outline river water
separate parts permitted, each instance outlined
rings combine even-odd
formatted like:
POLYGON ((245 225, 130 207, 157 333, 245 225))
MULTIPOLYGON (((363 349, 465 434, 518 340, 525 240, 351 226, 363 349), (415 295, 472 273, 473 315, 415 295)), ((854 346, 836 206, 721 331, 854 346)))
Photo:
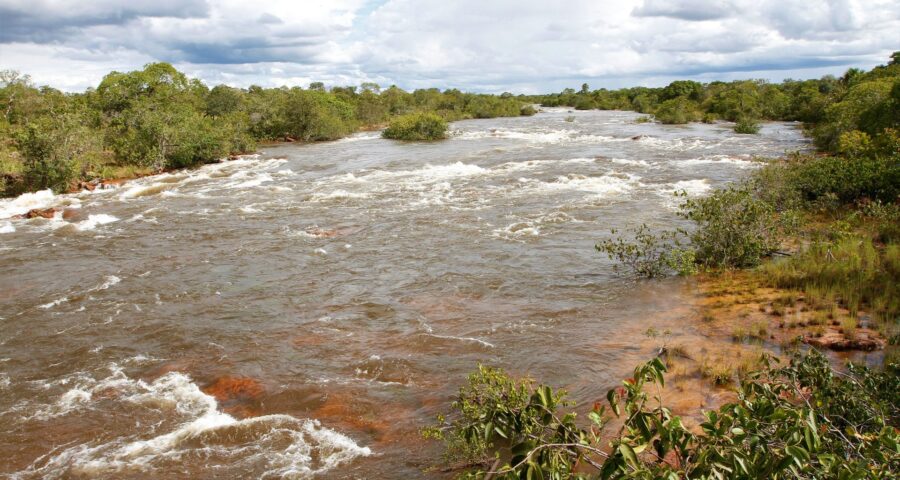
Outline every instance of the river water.
POLYGON ((441 446, 420 440, 418 430, 447 406, 466 375, 481 362, 567 388, 578 402, 595 401, 650 352, 640 338, 648 324, 678 316, 679 281, 636 282, 614 275, 611 262, 592 248, 613 229, 643 223, 658 227, 677 223, 675 189, 699 196, 758 167, 753 158, 806 148, 796 124, 765 123, 760 135, 735 135, 726 124, 677 126, 634 123, 638 115, 630 112, 572 112, 552 108, 533 117, 455 122, 450 140, 434 143, 399 143, 365 132, 337 142, 263 147, 259 154, 196 169, 137 180, 115 189, 56 196, 44 191, 0 203, 0 473, 17 478, 306 478, 411 478, 437 461, 441 446), (66 218, 19 220, 10 218, 33 207, 68 207, 66 218))

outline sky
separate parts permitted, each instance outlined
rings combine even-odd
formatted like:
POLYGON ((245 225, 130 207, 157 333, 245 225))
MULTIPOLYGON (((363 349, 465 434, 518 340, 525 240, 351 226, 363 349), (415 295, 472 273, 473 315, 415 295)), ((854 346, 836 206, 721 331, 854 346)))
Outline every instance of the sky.
POLYGON ((232 0, 0 0, 0 69, 13 69, 32 76, 34 83, 73 92, 96 86, 107 72, 135 70, 150 62, 165 61, 210 85, 306 86, 316 80, 331 86, 372 82, 409 89, 437 87, 479 92, 544 93, 588 83, 591 87, 662 86, 677 78, 705 81, 759 78, 773 81, 839 75, 851 67, 868 68, 887 62, 891 52, 900 49, 900 0, 332 0, 328 1, 282 0, 251 2, 232 0))

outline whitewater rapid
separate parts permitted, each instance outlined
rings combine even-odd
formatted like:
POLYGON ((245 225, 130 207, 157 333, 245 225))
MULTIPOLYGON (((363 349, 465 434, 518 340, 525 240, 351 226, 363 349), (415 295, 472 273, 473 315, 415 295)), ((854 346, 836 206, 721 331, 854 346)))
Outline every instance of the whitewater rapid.
POLYGON ((0 474, 14 478, 416 478, 440 456, 440 445, 422 441, 418 431, 449 405, 457 388, 480 362, 568 388, 574 400, 590 405, 647 353, 639 348, 647 319, 671 311, 670 299, 679 290, 663 283, 636 283, 615 274, 610 261, 594 252, 594 243, 642 222, 654 229, 681 226, 678 191, 696 197, 749 174, 769 157, 808 147, 796 124, 765 123, 760 135, 736 135, 727 124, 669 126, 636 122, 632 112, 574 112, 552 108, 533 117, 455 122, 446 142, 396 143, 369 131, 335 142, 265 146, 256 154, 201 167, 133 180, 115 188, 67 194, 39 191, 0 201, 0 459, 0 474), (56 208, 53 218, 18 218, 32 209, 56 208))

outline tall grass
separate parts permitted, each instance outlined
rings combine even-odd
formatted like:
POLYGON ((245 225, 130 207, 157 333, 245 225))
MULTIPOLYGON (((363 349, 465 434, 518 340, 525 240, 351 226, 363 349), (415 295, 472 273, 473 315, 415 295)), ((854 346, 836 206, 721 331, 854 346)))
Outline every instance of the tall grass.
POLYGON ((848 310, 851 317, 856 318, 860 309, 871 313, 872 318, 881 322, 896 323, 900 317, 900 244, 889 244, 879 249, 870 238, 850 237, 831 243, 822 242, 816 243, 792 258, 784 261, 767 263, 761 268, 766 280, 774 287, 804 290, 809 306, 819 309, 831 309, 836 302, 848 310))

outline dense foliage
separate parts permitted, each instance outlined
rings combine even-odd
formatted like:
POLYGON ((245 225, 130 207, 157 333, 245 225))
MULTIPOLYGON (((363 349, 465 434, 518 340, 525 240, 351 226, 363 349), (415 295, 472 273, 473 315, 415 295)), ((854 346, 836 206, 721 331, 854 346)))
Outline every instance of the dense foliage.
POLYGON ((591 91, 586 84, 580 90, 568 89, 556 94, 529 97, 546 106, 567 106, 579 109, 601 109, 632 110, 653 115, 662 123, 678 124, 699 121, 712 121, 716 118, 736 122, 735 130, 739 133, 757 133, 757 120, 779 120, 800 121, 811 126, 816 145, 823 150, 837 152, 841 135, 848 132, 859 131, 873 137, 879 134, 886 128, 898 128, 900 100, 900 55, 894 53, 888 65, 876 67, 870 73, 851 68, 842 78, 826 76, 816 80, 789 80, 776 84, 761 80, 746 80, 730 82, 717 81, 704 84, 692 81, 680 80, 661 88, 638 87, 615 90, 600 89, 591 91))
POLYGON ((437 140, 446 138, 448 125, 446 121, 437 114, 424 112, 415 113, 404 115, 392 119, 388 127, 382 133, 383 137, 397 140, 416 141, 437 140))
POLYGON ((849 364, 847 373, 836 373, 822 355, 813 350, 805 355, 796 354, 784 368, 769 365, 744 377, 739 388, 737 401, 708 412, 698 431, 691 430, 665 406, 661 391, 667 366, 658 358, 637 367, 633 376, 607 394, 609 410, 598 402, 588 415, 589 425, 580 424, 563 392, 525 380, 512 379, 501 371, 481 366, 461 389, 449 417, 439 416, 439 424, 425 431, 426 436, 446 441, 448 461, 462 462, 467 468, 460 478, 499 478, 706 479, 811 478, 872 479, 895 478, 900 472, 900 366, 891 364, 882 372, 849 364), (616 432, 608 432, 613 417, 618 419, 616 432))
MULTIPOLYGON (((48 87, 36 88, 28 77, 9 70, 0 73, 0 155, 0 195, 16 195, 25 191, 49 188, 59 192, 73 188, 79 180, 130 176, 216 161, 228 155, 252 151, 260 141, 321 141, 341 138, 363 127, 377 127, 399 116, 427 111, 430 129, 458 119, 535 114, 534 108, 520 97, 462 93, 458 90, 421 89, 410 93, 395 86, 382 90, 377 84, 367 83, 358 87, 335 87, 328 90, 318 81, 306 88, 262 88, 255 85, 243 90, 219 84, 211 89, 198 80, 190 79, 167 63, 153 63, 138 71, 109 73, 96 88, 77 94, 67 94, 48 87)), ((426 133, 429 138, 436 138, 433 130, 426 133)))

